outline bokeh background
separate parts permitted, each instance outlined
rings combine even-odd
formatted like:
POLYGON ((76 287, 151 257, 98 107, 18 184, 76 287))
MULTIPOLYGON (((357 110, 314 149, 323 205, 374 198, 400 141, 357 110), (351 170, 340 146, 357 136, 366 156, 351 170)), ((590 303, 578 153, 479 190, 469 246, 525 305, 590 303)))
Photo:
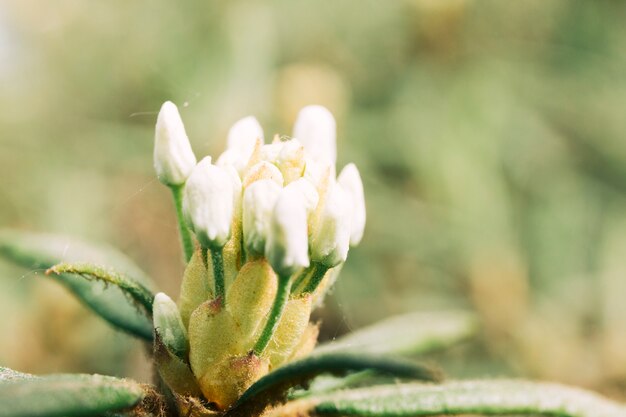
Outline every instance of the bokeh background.
MULTIPOLYGON (((155 180, 152 165, 153 127, 160 104, 169 98, 178 104, 197 155, 216 154, 223 148, 228 127, 241 116, 256 114, 267 133, 289 133, 299 107, 313 103, 326 105, 338 117, 339 163, 357 162, 364 178, 369 216, 365 240, 352 254, 323 313, 325 339, 390 315, 413 310, 467 309, 478 313, 483 327, 477 339, 436 357, 453 376, 521 376, 578 384, 624 398, 626 389, 626 2, 603 0, 530 0, 519 2, 457 0, 185 1, 148 0, 107 2, 4 0, 0 6, 0 225, 36 231, 52 231, 115 244, 132 257, 170 294, 177 295, 182 265, 169 191, 155 180)), ((27 372, 79 371, 129 375, 146 380, 150 373, 140 345, 102 323, 38 271, 25 271, 2 262, 0 268, 0 363, 27 372)))

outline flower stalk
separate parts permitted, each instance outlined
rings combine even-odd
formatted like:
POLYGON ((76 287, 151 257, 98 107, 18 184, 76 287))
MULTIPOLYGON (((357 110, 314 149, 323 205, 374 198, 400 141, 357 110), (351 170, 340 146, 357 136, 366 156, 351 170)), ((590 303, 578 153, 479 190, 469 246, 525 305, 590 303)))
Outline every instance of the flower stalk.
POLYGON ((278 275, 278 284, 276 296, 266 323, 260 336, 253 348, 253 352, 258 356, 262 354, 274 335, 284 311, 286 305, 289 298, 291 286, 290 275, 278 275))
POLYGON ((301 292, 300 295, 310 294, 314 293, 322 281, 324 277, 330 268, 322 263, 313 263, 313 271, 310 278, 301 292))
POLYGON ((189 262, 193 254, 194 248, 191 231, 189 229, 184 218, 183 209, 183 197, 184 185, 170 186, 173 196, 181 242, 183 250, 185 261, 187 263, 189 262))
POLYGON ((218 248, 212 248, 208 249, 211 255, 212 266, 213 270, 214 283, 215 287, 215 299, 220 301, 221 306, 224 307, 226 302, 225 297, 225 286, 224 271, 223 250, 222 246, 218 248))

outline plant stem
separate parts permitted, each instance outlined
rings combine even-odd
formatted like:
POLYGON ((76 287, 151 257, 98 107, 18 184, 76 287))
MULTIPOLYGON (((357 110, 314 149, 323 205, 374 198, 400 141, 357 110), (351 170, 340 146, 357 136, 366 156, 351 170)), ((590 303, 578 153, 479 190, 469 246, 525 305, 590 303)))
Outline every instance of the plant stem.
POLYGON ((187 226, 184 219, 182 207, 184 185, 179 185, 175 186, 171 186, 171 188, 174 200, 181 241, 186 262, 188 263, 193 255, 194 247, 191 232, 187 226))
POLYGON ((313 271, 312 275, 301 294, 309 294, 314 292, 322 281, 326 273, 330 268, 320 263, 315 263, 313 267, 313 271))
POLYGON ((302 271, 297 277, 291 287, 291 294, 294 294, 302 285, 311 271, 313 267, 308 267, 302 270, 302 271))
POLYGON ((221 305, 224 306, 225 304, 225 289, 224 276, 223 253, 223 248, 219 248, 215 249, 212 248, 210 249, 213 271, 215 291, 215 299, 221 299, 221 305))
POLYGON ((278 286, 276 296, 271 310, 264 328, 260 336, 253 349, 254 353, 258 356, 261 355, 269 343, 277 328, 290 294, 291 281, 289 275, 278 276, 278 286))

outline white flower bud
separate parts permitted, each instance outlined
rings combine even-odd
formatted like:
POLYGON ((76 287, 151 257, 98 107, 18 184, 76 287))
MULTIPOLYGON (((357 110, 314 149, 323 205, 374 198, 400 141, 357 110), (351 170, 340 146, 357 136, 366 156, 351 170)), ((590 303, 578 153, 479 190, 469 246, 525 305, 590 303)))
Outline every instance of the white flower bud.
POLYGON ((237 170, 231 165, 226 165, 221 168, 229 175, 233 188, 233 208, 235 216, 240 216, 241 214, 242 195, 243 187, 241 179, 237 170))
POLYGON ((302 200, 294 196, 294 194, 283 190, 279 196, 272 213, 270 229, 265 249, 266 256, 271 265, 278 275, 291 275, 299 269, 309 266, 308 247, 308 236, 307 213, 305 206, 302 200))
POLYGON ((280 170, 273 164, 265 161, 261 161, 250 168, 247 173, 243 181, 244 187, 248 187, 251 183, 263 179, 270 179, 277 183, 278 185, 282 187, 284 182, 283 176, 280 170))
POLYGON ((275 163, 277 161, 283 145, 280 141, 275 143, 267 144, 262 145, 260 152, 260 156, 261 160, 266 161, 271 163, 275 163))
POLYGON ((302 176, 304 172, 305 164, 304 156, 305 152, 303 145, 296 139, 292 139, 281 143, 283 144, 275 163, 278 167, 283 175, 286 184, 287 184, 302 176))
POLYGON ((205 247, 222 247, 230 237, 232 219, 234 207, 234 194, 232 177, 224 169, 211 164, 211 157, 205 157, 196 166, 189 177, 185 186, 183 208, 187 222, 196 235, 201 245, 205 247))
POLYGON ((252 254, 263 254, 269 231, 273 209, 281 192, 281 187, 273 181, 269 179, 262 179, 254 182, 244 190, 243 205, 243 232, 244 244, 247 251, 252 254))
POLYGON ((232 149, 226 149, 218 158, 215 165, 222 167, 233 166, 239 174, 244 170, 247 164, 248 160, 243 158, 236 150, 232 149))
POLYGON ((314 186, 318 187, 326 174, 328 165, 318 163, 310 157, 305 157, 305 167, 303 177, 311 182, 314 186))
POLYGON ((264 136, 262 128, 256 118, 252 116, 248 116, 236 122, 229 130, 227 142, 227 148, 234 151, 240 155, 241 159, 247 163, 251 156, 258 140, 264 141, 264 136))
POLYGON ((350 241, 351 221, 351 212, 352 205, 349 194, 338 184, 334 183, 329 185, 329 189, 322 207, 319 208, 319 214, 316 220, 311 241, 311 259, 328 267, 333 267, 343 262, 347 259, 347 255, 350 241))
POLYGON ((196 164, 196 158, 192 150, 182 121, 177 108, 173 102, 167 101, 162 106, 158 115, 155 131, 154 165, 159 181, 169 186, 176 186, 184 184, 196 164))
POLYGON ((300 178, 287 185, 284 189, 285 193, 294 193, 294 198, 298 198, 302 200, 306 210, 308 214, 314 211, 318 204, 319 199, 319 195, 315 187, 311 182, 304 178, 300 178))
POLYGON ((299 140, 303 145, 308 154, 317 162, 330 165, 334 176, 337 150, 336 147, 336 122, 329 110, 322 106, 316 105, 311 105, 300 110, 294 126, 293 136, 299 140))
POLYGON ((358 245, 362 239, 366 222, 366 209, 364 195, 363 185, 360 174, 356 166, 352 162, 344 167, 337 179, 338 182, 351 197, 352 203, 352 219, 350 237, 350 244, 354 246, 358 245))

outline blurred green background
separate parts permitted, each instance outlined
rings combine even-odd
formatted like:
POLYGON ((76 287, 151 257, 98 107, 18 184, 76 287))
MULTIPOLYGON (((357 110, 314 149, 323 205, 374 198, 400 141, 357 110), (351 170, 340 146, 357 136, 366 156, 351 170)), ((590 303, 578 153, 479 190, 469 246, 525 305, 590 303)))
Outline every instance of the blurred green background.
MULTIPOLYGON (((480 339, 438 357, 453 376, 515 375, 579 384, 623 396, 626 392, 626 39, 626 2, 602 0, 529 0, 521 2, 455 0, 189 1, 142 0, 105 2, 5 0, 0 7, 0 225, 38 231, 52 231, 113 243, 139 262, 169 294, 177 295, 182 265, 169 191, 156 181, 152 168, 153 127, 160 104, 169 98, 178 104, 197 155, 216 154, 224 147, 227 128, 240 117, 256 114, 268 135, 289 132, 299 107, 313 103, 326 105, 338 117, 339 163, 357 162, 364 178, 369 218, 364 243, 353 251, 325 311, 324 337, 329 338, 386 316, 412 310, 469 309, 479 313, 484 327, 480 339)), ((39 271, 25 271, 0 262, 0 364, 31 372, 84 371, 148 378, 150 373, 140 345, 101 323, 39 271)))

